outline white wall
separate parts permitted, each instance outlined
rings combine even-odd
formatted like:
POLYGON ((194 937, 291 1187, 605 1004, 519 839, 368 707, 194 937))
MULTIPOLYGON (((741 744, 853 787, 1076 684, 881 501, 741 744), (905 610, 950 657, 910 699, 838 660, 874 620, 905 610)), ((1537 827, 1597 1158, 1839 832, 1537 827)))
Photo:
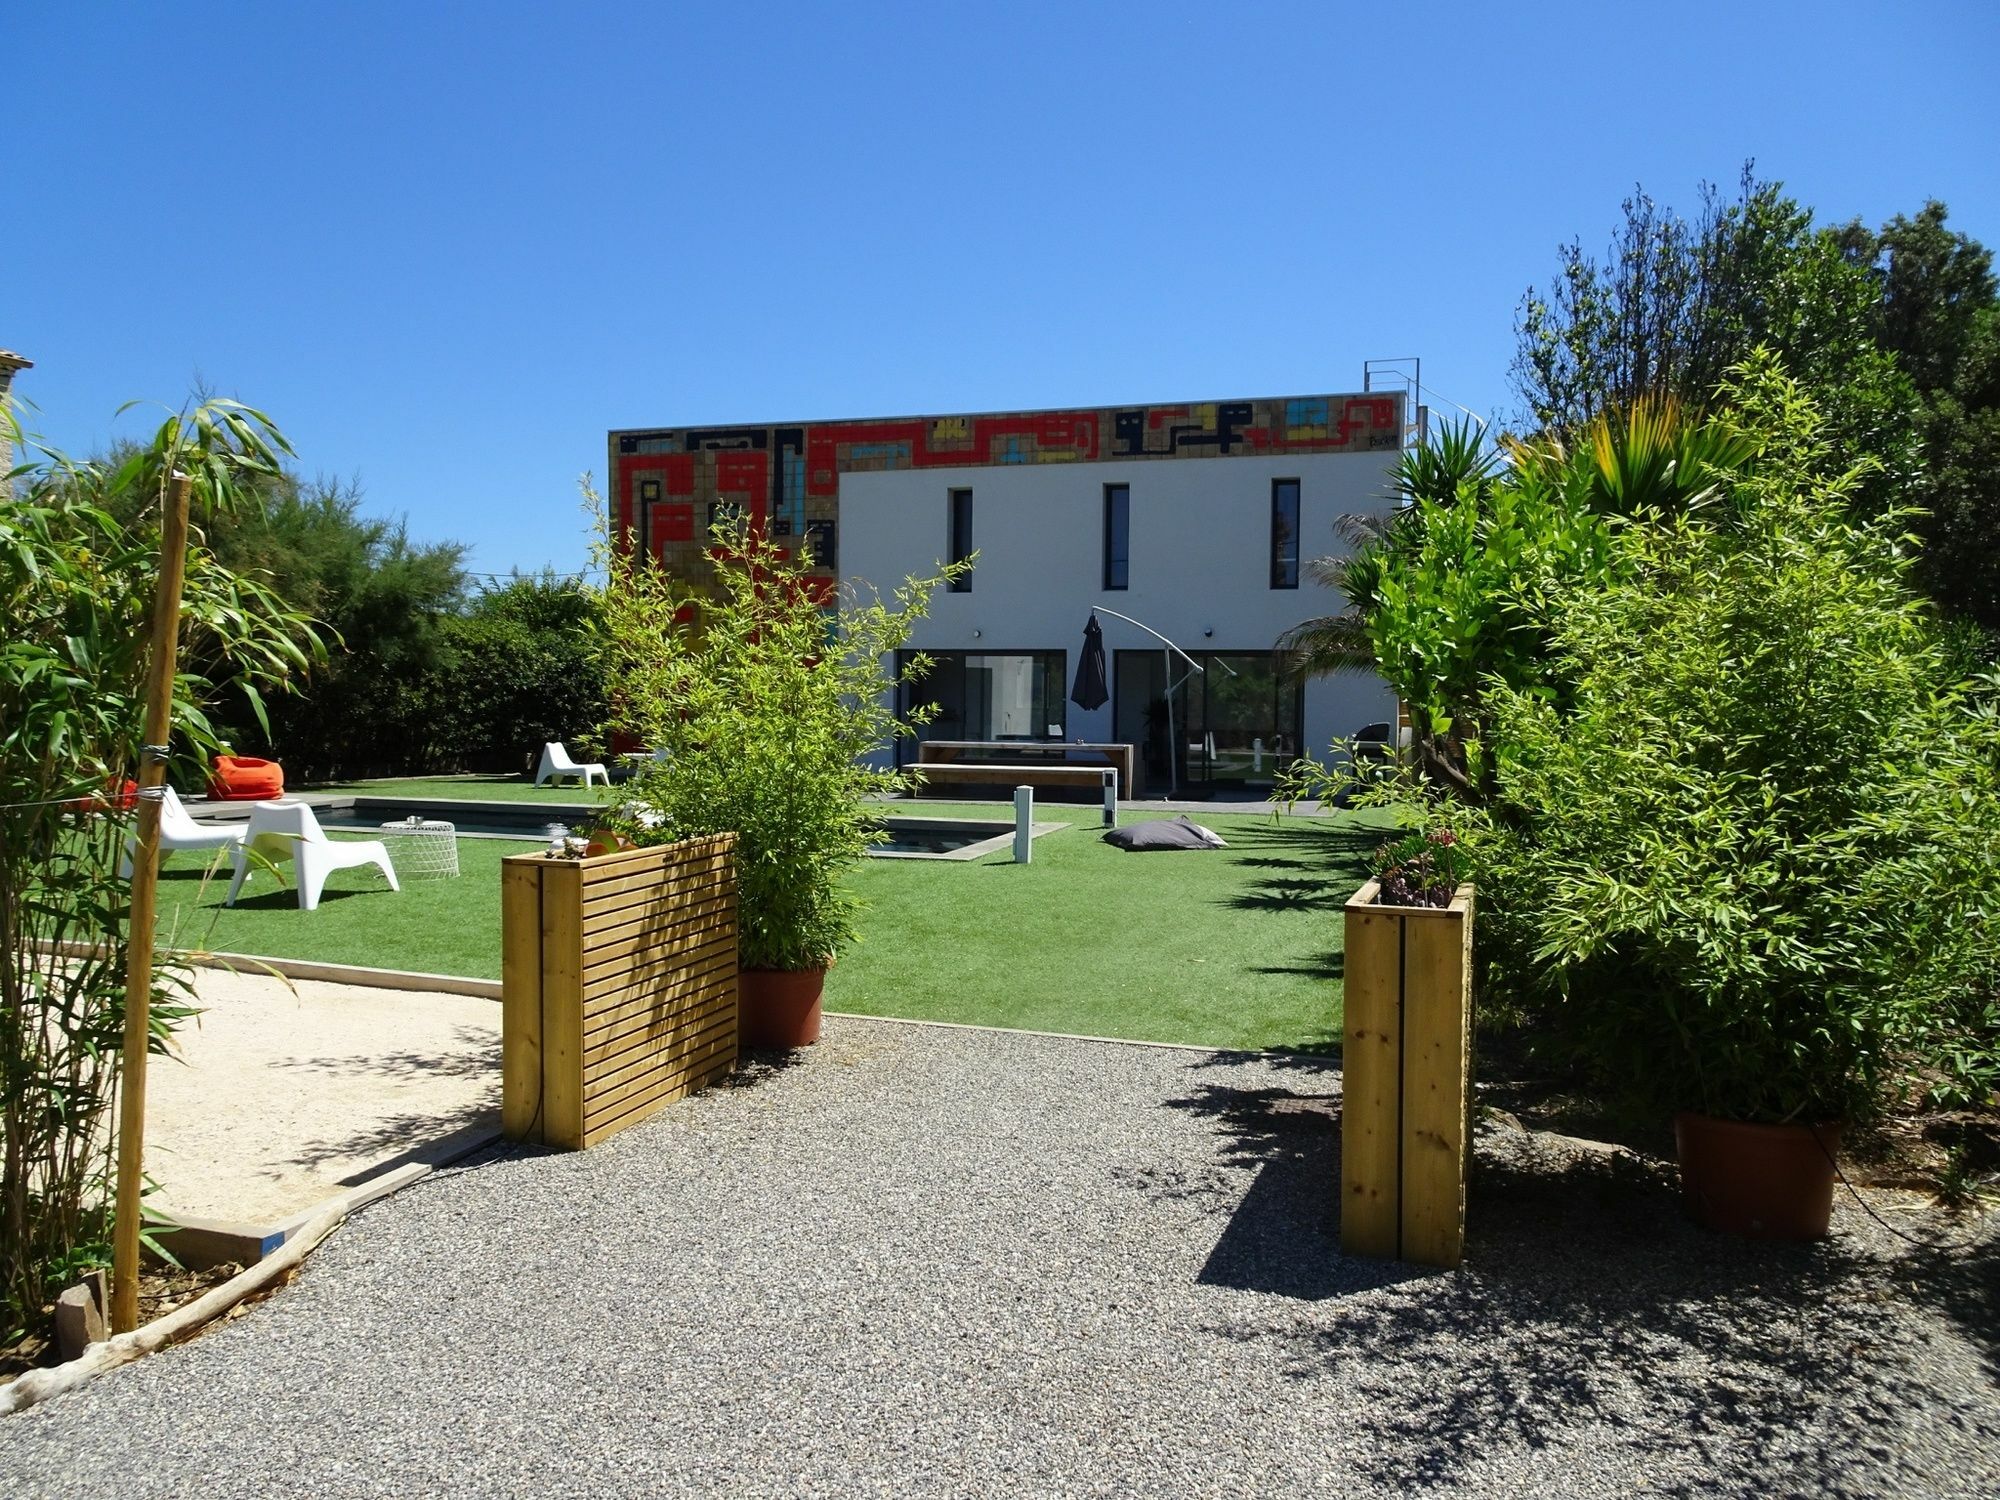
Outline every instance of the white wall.
MULTIPOLYGON (((967 487, 974 491, 973 541, 979 557, 969 593, 937 592, 912 644, 917 649, 1001 652, 1063 650, 1072 680, 1091 606, 1101 604, 1143 621, 1188 650, 1269 651, 1280 633, 1301 619, 1339 608, 1340 596, 1302 576, 1299 589, 1269 587, 1271 480, 1300 479, 1302 555, 1305 559, 1345 550, 1332 529, 1337 515, 1386 510, 1395 451, 997 466, 843 474, 840 482, 839 561, 843 578, 888 589, 908 575, 934 571, 948 551, 948 490, 967 487), (1130 589, 1102 590, 1102 492, 1111 482, 1130 485, 1130 589)), ((1303 727, 1307 746, 1317 751, 1366 722, 1393 718, 1393 698, 1374 677, 1344 676, 1307 684, 1303 727)), ((1067 705, 1067 738, 1110 741, 1113 704, 1090 712, 1067 705)), ((1158 642, 1120 621, 1100 615, 1108 661, 1121 649, 1157 648, 1158 642)))

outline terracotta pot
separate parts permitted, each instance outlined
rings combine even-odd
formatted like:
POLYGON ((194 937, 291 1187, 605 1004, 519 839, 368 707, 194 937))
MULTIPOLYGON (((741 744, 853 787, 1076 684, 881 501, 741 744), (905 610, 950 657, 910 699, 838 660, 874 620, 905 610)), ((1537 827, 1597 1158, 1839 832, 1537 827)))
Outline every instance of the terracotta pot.
POLYGON ((593 857, 631 850, 637 847, 631 839, 622 833, 602 831, 592 834, 586 849, 586 857, 593 857))
POLYGON ((1759 1238, 1814 1241, 1828 1233, 1840 1137, 1840 1125, 1766 1125, 1730 1121, 1690 1112, 1675 1115, 1675 1131, 1686 1212, 1698 1223, 1713 1230, 1759 1238))
POLYGON ((821 1032, 821 1003, 826 967, 802 971, 743 969, 739 975, 739 1040, 745 1048, 791 1049, 816 1043, 821 1032))

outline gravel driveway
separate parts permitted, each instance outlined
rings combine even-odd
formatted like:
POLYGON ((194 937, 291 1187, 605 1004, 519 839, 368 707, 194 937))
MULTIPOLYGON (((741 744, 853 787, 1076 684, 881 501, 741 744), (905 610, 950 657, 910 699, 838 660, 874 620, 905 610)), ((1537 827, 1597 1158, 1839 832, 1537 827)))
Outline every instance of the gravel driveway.
POLYGON ((367 1210, 314 1255, 297 1283, 233 1323, 0 1425, 0 1487, 10 1496, 932 1494, 1957 1495, 2000 1494, 2000 1252, 1990 1231, 1975 1251, 1910 1250, 1844 1206, 1826 1245, 1776 1250, 1713 1239, 1683 1224, 1667 1186, 1639 1166, 1513 1131, 1481 1137, 1468 1267, 1453 1277, 1340 1259, 1331 1219, 1338 1073, 1322 1064, 840 1020, 798 1065, 757 1069, 582 1156, 501 1151, 367 1210))

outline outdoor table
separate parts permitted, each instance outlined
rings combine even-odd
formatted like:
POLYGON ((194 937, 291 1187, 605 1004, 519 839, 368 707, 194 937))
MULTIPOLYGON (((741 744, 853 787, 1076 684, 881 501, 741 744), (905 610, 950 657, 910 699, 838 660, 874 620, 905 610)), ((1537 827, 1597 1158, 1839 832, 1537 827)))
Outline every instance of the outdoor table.
POLYGON ((417 879, 458 877, 459 869, 455 825, 448 821, 412 818, 379 824, 379 830, 385 837, 399 840, 396 863, 399 870, 406 878, 417 879))

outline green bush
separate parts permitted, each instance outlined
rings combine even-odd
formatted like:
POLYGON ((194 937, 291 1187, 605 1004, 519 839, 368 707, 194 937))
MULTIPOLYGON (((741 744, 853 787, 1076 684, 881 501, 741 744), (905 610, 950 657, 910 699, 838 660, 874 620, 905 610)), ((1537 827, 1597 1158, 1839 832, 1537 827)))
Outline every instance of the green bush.
POLYGON ((1314 571, 1348 599, 1347 612, 1296 626, 1282 641, 1308 672, 1364 667, 1380 674, 1409 711, 1419 759, 1428 774, 1473 796, 1487 793, 1474 758, 1489 725, 1486 697, 1497 685, 1549 694, 1556 689, 1548 671, 1552 598, 1608 581, 1617 564, 1610 542, 1614 520, 1640 512, 1676 513, 1700 501, 1750 456, 1751 444, 1733 425, 1691 418, 1671 399, 1649 399, 1594 421, 1573 448, 1551 438, 1489 450, 1467 426, 1450 427, 1400 461, 1394 485, 1404 505, 1346 558, 1319 560, 1314 571))
POLYGON ((1683 1108, 1763 1122, 1867 1115, 1899 1061, 1916 1061, 1946 1090, 1976 1091, 1992 1060, 1995 981, 2000 972, 1994 849, 2000 841, 2000 741, 1993 682, 1950 685, 1938 633, 1906 580, 1911 561, 1894 516, 1874 525, 1854 521, 1855 472, 1829 479, 1818 413, 1764 358, 1732 384, 1730 402, 1763 437, 1759 459, 1712 500, 1673 516, 1644 513, 1617 528, 1608 580, 1558 588, 1551 597, 1553 694, 1496 682, 1488 700, 1494 799, 1466 816, 1481 883, 1482 940, 1498 990, 1526 998, 1543 1037, 1568 1051, 1610 1096, 1646 1108, 1683 1108))
POLYGON ((600 628, 601 609, 596 593, 575 581, 544 576, 519 578, 475 596, 464 613, 444 621, 439 667, 424 691, 434 706, 426 769, 519 773, 531 766, 545 741, 566 741, 572 749, 597 740, 609 716, 600 628))

